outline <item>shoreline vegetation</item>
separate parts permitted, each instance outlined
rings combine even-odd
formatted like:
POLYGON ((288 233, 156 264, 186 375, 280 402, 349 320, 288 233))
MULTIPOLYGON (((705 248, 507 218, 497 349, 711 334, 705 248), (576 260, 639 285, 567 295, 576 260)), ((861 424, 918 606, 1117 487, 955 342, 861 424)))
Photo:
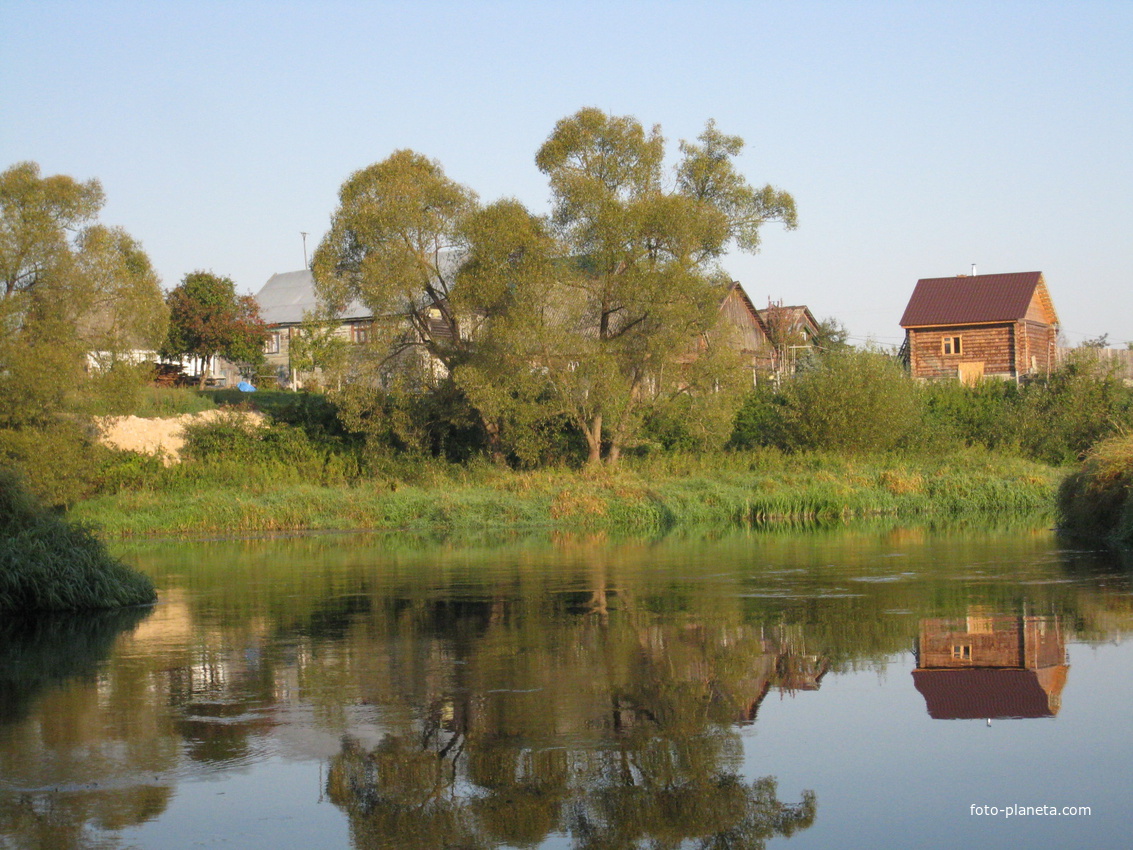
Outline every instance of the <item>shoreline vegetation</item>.
POLYGON ((14 474, 0 470, 0 613, 67 611, 119 608, 152 604, 158 599, 151 579, 110 555, 105 544, 84 524, 66 521, 34 500, 14 474))
POLYGON ((1124 547, 1133 547, 1133 432, 1102 441, 1090 450, 1079 469, 1066 477, 1058 490, 1058 517, 1061 525, 1070 532, 1087 538, 1104 540, 1111 544, 1124 547))
POLYGON ((323 530, 452 531, 505 528, 661 532, 684 525, 757 526, 797 523, 833 523, 874 517, 937 518, 1053 515, 1055 491, 1064 471, 1040 463, 969 448, 940 457, 889 455, 846 457, 817 452, 790 454, 766 449, 714 454, 674 454, 638 459, 615 470, 582 471, 567 469, 516 471, 481 462, 461 465, 422 462, 412 475, 378 475, 370 480, 335 484, 312 484, 268 472, 230 468, 227 485, 218 481, 215 469, 209 484, 126 490, 80 502, 70 516, 98 527, 106 537, 230 535, 323 530))

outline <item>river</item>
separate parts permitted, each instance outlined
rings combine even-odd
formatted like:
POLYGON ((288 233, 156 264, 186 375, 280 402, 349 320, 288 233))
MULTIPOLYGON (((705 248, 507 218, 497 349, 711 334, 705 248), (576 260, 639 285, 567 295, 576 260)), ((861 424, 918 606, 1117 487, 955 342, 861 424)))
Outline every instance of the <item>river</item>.
POLYGON ((1120 849, 1129 846, 1127 804, 1133 785, 1133 569, 1115 554, 1070 548, 1047 529, 1022 526, 877 527, 673 534, 656 540, 561 535, 450 541, 368 534, 328 534, 267 539, 119 544, 121 556, 156 579, 160 602, 153 609, 0 623, 0 848, 660 848, 1053 846, 1120 849))

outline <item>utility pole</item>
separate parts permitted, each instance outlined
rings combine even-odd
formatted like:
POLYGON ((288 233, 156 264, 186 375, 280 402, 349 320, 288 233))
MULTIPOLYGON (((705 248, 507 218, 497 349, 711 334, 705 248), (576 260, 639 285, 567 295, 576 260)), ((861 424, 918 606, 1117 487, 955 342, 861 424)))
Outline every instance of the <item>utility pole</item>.
POLYGON ((307 232, 301 232, 301 235, 303 243, 304 265, 304 270, 309 269, 306 244, 307 232))

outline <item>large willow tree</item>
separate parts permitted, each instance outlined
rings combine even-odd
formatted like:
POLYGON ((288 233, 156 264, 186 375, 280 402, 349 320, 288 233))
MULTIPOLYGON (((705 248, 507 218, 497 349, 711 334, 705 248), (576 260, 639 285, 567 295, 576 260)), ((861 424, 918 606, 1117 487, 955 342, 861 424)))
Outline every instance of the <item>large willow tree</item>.
MULTIPOLYGON (((493 455, 537 463, 549 433, 566 425, 585 437, 589 463, 616 462, 626 447, 635 443, 646 415, 665 410, 708 439, 724 439, 747 375, 717 318, 727 279, 717 265, 730 246, 757 251, 760 227, 771 220, 795 227, 794 201, 772 186, 754 190, 733 165, 744 143, 709 124, 696 144, 683 143, 675 172, 665 167, 665 143, 657 127, 647 133, 636 119, 585 109, 560 121, 536 155, 537 166, 550 178, 553 214, 545 220, 509 199, 480 207, 473 192, 448 178, 438 163, 405 149, 351 176, 342 187, 331 229, 315 254, 314 270, 321 296, 333 309, 359 298, 376 318, 369 351, 382 385, 392 376, 435 363, 476 411, 493 455)), ((355 417, 360 423, 376 421, 372 415, 355 417)))
POLYGON ((674 186, 670 187, 664 164, 664 140, 657 126, 647 133, 636 119, 588 108, 560 121, 536 155, 537 166, 549 177, 553 198, 552 219, 572 266, 561 278, 570 307, 569 340, 561 352, 547 352, 543 362, 556 384, 556 396, 586 437, 591 464, 600 461, 604 446, 608 462, 616 463, 624 447, 632 443, 648 410, 680 404, 684 417, 704 422, 705 416, 727 423, 745 378, 735 349, 722 335, 717 316, 724 291, 718 262, 732 244, 748 252, 758 249, 760 227, 771 220, 795 227, 795 209, 792 197, 769 186, 755 191, 735 168, 733 160, 744 144, 739 138, 721 134, 710 121, 698 144, 683 143, 674 186))
POLYGON ((68 176, 41 176, 38 165, 25 161, 0 172, 0 465, 22 468, 38 494, 52 502, 68 502, 82 490, 84 469, 89 463, 84 418, 95 403, 102 406, 136 385, 141 378, 130 352, 156 349, 165 333, 167 317, 158 278, 141 246, 123 230, 96 223, 104 197, 98 181, 79 182, 68 176))

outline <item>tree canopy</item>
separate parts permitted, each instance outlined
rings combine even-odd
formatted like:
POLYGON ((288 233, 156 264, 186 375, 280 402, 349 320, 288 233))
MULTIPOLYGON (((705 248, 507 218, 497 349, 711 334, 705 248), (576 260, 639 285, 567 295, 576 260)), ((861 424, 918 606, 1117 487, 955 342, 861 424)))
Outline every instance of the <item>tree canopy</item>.
POLYGON ((218 355, 236 363, 254 366, 264 362, 263 348, 268 334, 259 314, 258 304, 253 296, 237 296, 233 279, 198 270, 185 275, 182 281, 167 297, 170 313, 169 333, 163 352, 167 357, 199 357, 205 365, 201 372, 201 387, 205 385, 209 372, 209 360, 218 355))
POLYGON ((370 347, 384 387, 396 369, 434 362, 477 411, 493 455, 530 460, 539 455, 539 435, 566 425, 585 437, 590 463, 616 462, 625 447, 635 444, 645 417, 659 410, 713 427, 702 430, 707 440, 723 441, 745 377, 717 316, 729 280, 717 265, 728 249, 758 250, 760 228, 768 222, 797 225, 792 196, 773 187, 753 188, 734 165, 744 143, 709 124, 696 143, 680 143, 681 158, 671 173, 665 167, 665 141, 658 126, 648 131, 635 119, 587 108, 559 121, 534 158, 552 188, 552 212, 540 218, 511 198, 480 206, 474 192, 446 177, 439 163, 406 149, 352 175, 342 186, 331 229, 316 251, 313 267, 321 299, 334 310, 357 298, 376 316, 370 347))
POLYGON ((135 352, 154 350, 165 335, 167 316, 158 278, 140 244, 121 229, 97 223, 104 195, 96 179, 83 183, 63 175, 42 177, 37 164, 24 162, 0 172, 0 461, 23 469, 36 493, 54 503, 67 501, 75 495, 79 468, 89 461, 86 414, 94 406, 113 406, 122 390, 135 392, 142 379, 135 352))

